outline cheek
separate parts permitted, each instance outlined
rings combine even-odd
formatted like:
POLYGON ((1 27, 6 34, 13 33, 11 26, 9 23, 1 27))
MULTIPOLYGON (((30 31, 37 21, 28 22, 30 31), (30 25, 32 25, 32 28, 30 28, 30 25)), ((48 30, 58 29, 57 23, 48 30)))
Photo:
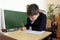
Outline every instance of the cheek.
POLYGON ((36 18, 38 17, 34 17, 34 20, 38 19, 36 18))

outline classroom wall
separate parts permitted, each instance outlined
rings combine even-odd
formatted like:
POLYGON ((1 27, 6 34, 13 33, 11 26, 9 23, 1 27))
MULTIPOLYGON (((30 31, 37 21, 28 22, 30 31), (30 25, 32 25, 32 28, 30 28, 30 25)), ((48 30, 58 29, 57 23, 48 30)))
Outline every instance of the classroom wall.
POLYGON ((59 4, 60 4, 60 0, 48 0, 48 4, 56 4, 54 5, 59 4))
POLYGON ((50 4, 54 4, 55 6, 60 5, 60 0, 48 0, 48 2, 46 3, 50 4))
MULTIPOLYGON (((27 4, 31 4, 34 3, 38 5, 40 9, 47 11, 47 5, 51 3, 54 4, 60 4, 60 0, 0 0, 0 8, 2 8, 4 10, 5 9, 9 10, 18 11, 26 12, 26 6, 27 4)), ((4 11, 2 15, 3 17, 1 18, 5 19, 4 18, 3 14, 4 16, 4 11)), ((0 14, 0 16, 1 16, 1 15, 0 14)), ((1 20, 0 19, 0 21, 1 21, 1 20)), ((3 24, 4 24, 4 23, 3 22, 3 24)), ((5 28, 5 27, 4 26, 4 28, 5 28)))
POLYGON ((1 8, 0 10, 0 33, 1 31, 1 8))
POLYGON ((27 4, 31 4, 34 3, 38 5, 40 9, 45 10, 47 9, 46 4, 47 6, 47 0, 0 0, 0 8, 2 8, 2 15, 0 12, 1 15, 0 16, 3 16, 1 17, 2 19, 0 19, 0 22, 2 20, 2 23, 1 24, 4 29, 5 29, 5 22, 4 15, 4 11, 5 9, 10 10, 23 12, 26 12, 26 6, 27 4))
POLYGON ((31 4, 34 3, 38 5, 40 9, 44 10, 48 9, 46 7, 47 2, 46 1, 48 0, 6 0, 4 1, 2 0, 2 8, 5 9, 17 11, 21 11, 26 12, 26 6, 27 4, 31 4))
POLYGON ((0 33, 1 31, 1 15, 2 11, 1 13, 2 4, 1 0, 0 1, 0 33))
MULTIPOLYGON (((56 6, 54 7, 60 6, 60 0, 48 0, 48 4, 54 4, 56 6)), ((59 14, 57 13, 60 13, 60 8, 55 8, 54 13, 54 15, 58 16, 59 14)))

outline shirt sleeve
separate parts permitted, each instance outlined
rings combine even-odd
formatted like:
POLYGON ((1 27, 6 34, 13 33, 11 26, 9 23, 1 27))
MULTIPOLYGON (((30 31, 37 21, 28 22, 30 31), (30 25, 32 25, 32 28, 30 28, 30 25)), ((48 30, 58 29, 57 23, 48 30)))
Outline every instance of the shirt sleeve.
POLYGON ((28 29, 29 29, 30 23, 30 21, 28 17, 27 19, 27 24, 24 26, 28 29))

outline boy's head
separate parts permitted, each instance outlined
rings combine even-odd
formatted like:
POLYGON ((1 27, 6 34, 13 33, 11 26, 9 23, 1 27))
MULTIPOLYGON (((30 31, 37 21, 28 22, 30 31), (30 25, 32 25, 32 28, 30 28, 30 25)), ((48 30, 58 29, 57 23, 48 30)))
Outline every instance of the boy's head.
POLYGON ((28 17, 32 20, 36 20, 38 16, 39 12, 39 8, 36 4, 33 4, 29 5, 27 12, 28 17))
POLYGON ((26 10, 28 10, 29 5, 30 4, 26 5, 26 10))
POLYGON ((33 4, 29 5, 27 12, 27 15, 29 16, 32 15, 30 16, 37 15, 39 13, 39 9, 37 5, 36 4, 33 4))

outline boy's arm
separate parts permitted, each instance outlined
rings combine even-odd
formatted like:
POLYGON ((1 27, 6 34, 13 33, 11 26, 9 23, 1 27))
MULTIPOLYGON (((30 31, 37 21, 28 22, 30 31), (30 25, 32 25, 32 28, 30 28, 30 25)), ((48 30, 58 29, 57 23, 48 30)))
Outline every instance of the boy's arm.
POLYGON ((28 29, 29 29, 30 23, 30 21, 28 17, 27 19, 27 24, 24 26, 28 29))

